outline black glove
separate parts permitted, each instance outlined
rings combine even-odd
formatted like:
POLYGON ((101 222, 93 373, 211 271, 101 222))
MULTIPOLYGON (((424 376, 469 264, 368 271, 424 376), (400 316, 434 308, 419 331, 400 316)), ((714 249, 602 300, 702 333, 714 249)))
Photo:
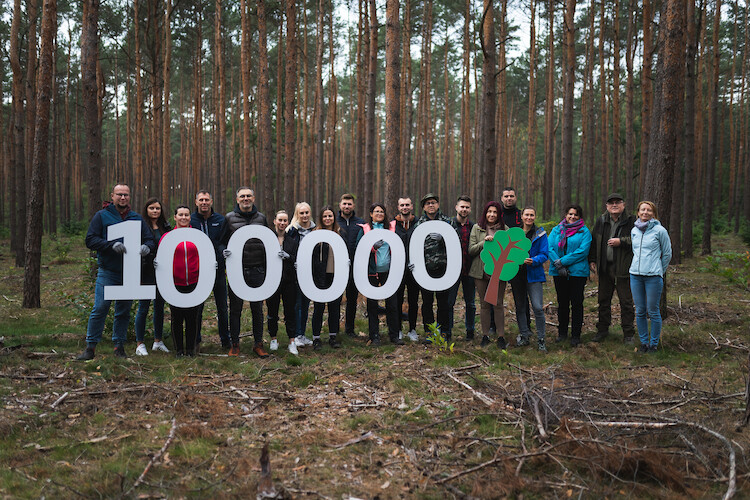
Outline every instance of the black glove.
POLYGON ((278 256, 283 260, 289 259, 292 256, 286 252, 282 250, 281 249, 278 253, 278 256))
POLYGON ((144 256, 148 255, 151 251, 149 247, 147 245, 143 244, 140 248, 140 255, 143 256, 144 256))
POLYGON ((553 261, 553 264, 558 271, 564 267, 562 264, 560 259, 556 259, 558 260, 553 261))
POLYGON ((415 265, 412 263, 408 263, 407 265, 407 269, 411 272, 413 272, 415 268, 415 265))
POLYGON ((378 249, 385 243, 383 239, 380 239, 373 244, 374 249, 378 249))
POLYGON ((563 266, 564 267, 558 268, 558 272, 559 276, 566 278, 569 277, 569 272, 568 268, 563 266))

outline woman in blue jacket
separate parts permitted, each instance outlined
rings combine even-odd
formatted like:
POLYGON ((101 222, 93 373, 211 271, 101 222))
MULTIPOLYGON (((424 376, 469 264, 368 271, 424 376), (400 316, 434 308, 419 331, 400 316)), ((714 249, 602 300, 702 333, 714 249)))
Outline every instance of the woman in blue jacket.
POLYGON ((571 338, 570 343, 571 347, 577 347, 580 343, 580 338, 583 322, 583 305, 585 284, 589 276, 588 255, 592 239, 591 234, 585 225, 582 208, 578 205, 568 205, 565 210, 564 218, 551 232, 549 239, 549 258, 552 264, 549 273, 553 278, 558 300, 558 316, 559 326, 557 342, 561 342, 567 339, 570 316, 570 311, 572 308, 571 338))
MULTIPOLYGON (((522 214, 523 229, 527 237, 532 242, 528 257, 524 262, 526 270, 527 292, 534 315, 537 334, 538 348, 540 352, 547 352, 545 341, 545 324, 546 320, 543 308, 543 285, 546 281, 543 264, 549 259, 549 250, 547 234, 544 228, 535 226, 536 212, 533 206, 528 206, 523 209, 522 214)), ((531 333, 529 324, 524 329, 519 326, 521 333, 517 341, 517 345, 528 345, 531 333)))
POLYGON ((660 337, 662 326, 662 321, 660 313, 660 299, 663 288, 665 273, 672 256, 671 241, 666 230, 657 219, 657 209, 654 203, 649 201, 643 201, 638 204, 637 212, 638 218, 635 223, 635 227, 631 231, 632 247, 634 255, 629 271, 631 288, 636 310, 636 324, 641 343, 640 352, 656 352, 660 337), (651 328, 650 335, 648 321, 649 317, 651 321, 651 328))

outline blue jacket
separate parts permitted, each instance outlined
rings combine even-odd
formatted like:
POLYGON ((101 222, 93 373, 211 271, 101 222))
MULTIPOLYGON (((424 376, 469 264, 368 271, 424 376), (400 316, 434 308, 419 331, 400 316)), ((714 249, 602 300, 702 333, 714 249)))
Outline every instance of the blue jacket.
MULTIPOLYGON (((562 265, 568 268, 569 275, 573 277, 589 277, 589 271, 588 256, 592 240, 591 232, 584 226, 575 234, 567 238, 567 244, 564 251, 558 245, 562 238, 561 231, 561 227, 559 224, 552 229, 548 240, 549 248, 549 260, 553 263, 560 258, 562 265)), ((550 276, 559 276, 557 268, 552 264, 549 269, 550 276)))
POLYGON ((123 257, 112 250, 114 242, 123 242, 123 237, 115 240, 107 240, 107 227, 121 222, 133 220, 141 222, 141 244, 148 246, 153 255, 156 251, 157 245, 151 231, 138 213, 129 210, 123 219, 113 203, 105 208, 97 212, 91 220, 85 240, 86 247, 97 252, 98 260, 98 266, 106 270, 122 274, 123 269, 122 265, 123 257))
MULTIPOLYGON (((368 264, 368 275, 374 275, 378 273, 387 272, 390 270, 390 265, 391 257, 389 244, 385 243, 377 249, 372 248, 368 264)), ((356 241, 357 245, 363 236, 372 229, 383 229, 390 230, 395 232, 395 225, 389 225, 387 226, 383 223, 372 223, 372 227, 367 223, 359 224, 360 228, 356 241)))
POLYGON ((526 265, 527 281, 530 283, 546 281, 544 268, 544 264, 549 258, 549 248, 547 235, 544 227, 538 227, 532 238, 532 244, 529 252, 529 256, 533 261, 531 265, 526 265))
POLYGON ((191 220, 190 224, 192 228, 200 230, 206 234, 213 244, 215 250, 217 262, 220 269, 226 265, 222 253, 226 246, 223 241, 226 228, 226 217, 212 210, 210 216, 206 219, 196 211, 191 214, 191 220))
POLYGON ((631 236, 633 252, 633 259, 629 270, 630 274, 646 276, 664 276, 672 256, 671 242, 668 234, 665 228, 655 219, 650 219, 645 233, 636 227, 631 230, 631 236))

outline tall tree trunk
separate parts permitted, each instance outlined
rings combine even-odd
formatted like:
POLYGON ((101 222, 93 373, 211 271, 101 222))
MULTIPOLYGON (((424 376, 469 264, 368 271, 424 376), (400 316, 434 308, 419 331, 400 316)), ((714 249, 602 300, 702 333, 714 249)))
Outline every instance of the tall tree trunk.
POLYGON ((693 256, 693 231, 695 196, 694 190, 687 188, 696 185, 695 161, 696 163, 695 109, 696 69, 696 57, 698 42, 698 35, 701 31, 700 26, 702 22, 702 12, 696 12, 695 5, 695 0, 686 0, 687 5, 686 12, 686 30, 687 36, 685 92, 685 102, 684 115, 685 119, 684 144, 685 165, 684 170, 684 183, 686 187, 683 192, 683 198, 682 202, 683 216, 682 247, 686 258, 693 256))
POLYGON ((98 20, 99 16, 99 0, 83 0, 83 18, 81 34, 81 81, 83 89, 83 94, 82 98, 86 131, 86 156, 85 160, 89 192, 88 197, 87 218, 91 218, 101 207, 101 176, 102 126, 99 120, 97 76, 96 69, 99 52, 98 20))
POLYGON ((728 118, 729 122, 729 146, 730 152, 728 194, 728 215, 731 220, 740 216, 735 197, 737 183, 737 140, 734 111, 735 105, 734 97, 735 95, 735 82, 737 51, 738 25, 739 13, 737 8, 739 3, 735 0, 733 9, 734 13, 734 28, 731 69, 729 76, 729 114, 728 118))
MULTIPOLYGON (((334 64, 329 64, 330 71, 329 76, 329 98, 327 126, 328 155, 324 177, 327 181, 324 203, 333 204, 336 190, 336 180, 340 187, 343 177, 337 170, 337 165, 344 163, 336 161, 337 137, 336 131, 338 118, 337 111, 338 86, 335 71, 334 64)), ((328 18, 329 30, 329 62, 335 61, 335 52, 334 17, 331 13, 328 18)))
POLYGON ((26 223, 28 227, 25 243, 25 264, 23 308, 40 308, 40 274, 43 221, 41 215, 44 209, 44 193, 46 184, 49 135, 50 109, 54 71, 54 40, 56 29, 57 6, 55 0, 44 0, 43 10, 40 55, 40 66, 38 84, 35 142, 34 147, 31 186, 28 207, 28 217, 26 223))
MULTIPOLYGON (((27 29, 28 39, 27 38, 28 45, 26 67, 26 105, 25 109, 26 115, 25 143, 26 165, 32 166, 35 131, 36 107, 36 78, 38 66, 37 55, 37 28, 39 12, 39 0, 26 0, 29 24, 27 29)), ((26 190, 29 190, 29 179, 26 179, 26 190)))
POLYGON ((136 96, 135 104, 133 110, 135 117, 135 124, 134 157, 133 162, 135 174, 133 193, 139 193, 143 189, 144 182, 143 146, 144 132, 143 102, 143 89, 141 73, 142 62, 140 44, 140 31, 139 0, 133 0, 134 38, 134 53, 136 96))
POLYGON ((241 55, 242 83, 242 109, 243 113, 242 166, 240 170, 244 175, 240 182, 241 185, 247 185, 252 181, 251 162, 251 130, 250 107, 250 80, 251 36, 247 0, 240 0, 241 30, 241 46, 240 51, 241 55))
POLYGON ((600 163, 601 167, 600 186, 600 196, 607 196, 609 176, 608 117, 607 94, 607 83, 605 57, 606 19, 606 2, 601 2, 599 36, 598 54, 600 74, 600 115, 599 119, 600 127, 600 142, 599 147, 601 151, 601 158, 600 163))
POLYGON ((324 37, 324 0, 318 0, 316 48, 315 104, 314 115, 315 153, 312 179, 317 180, 312 184, 315 188, 315 202, 316 206, 322 206, 323 204, 326 183, 319 180, 324 179, 324 155, 325 121, 323 77, 323 53, 325 44, 324 37))
POLYGON ((286 35, 287 45, 286 56, 285 109, 284 113, 285 127, 284 194, 284 207, 292 207, 294 200, 294 175, 296 171, 296 148, 295 125, 295 115, 297 83, 297 56, 296 11, 295 0, 285 0, 284 4, 286 15, 286 35))
MULTIPOLYGON (((151 72, 151 115, 152 119, 151 134, 151 146, 149 154, 150 159, 148 167, 148 188, 143 197, 155 196, 160 193, 159 186, 161 179, 159 172, 159 167, 162 163, 163 147, 162 135, 163 129, 162 123, 163 105, 163 89, 164 85, 162 63, 162 47, 164 25, 159 21, 163 21, 162 11, 163 0, 150 0, 149 26, 152 34, 150 40, 151 72)), ((146 201, 141 198, 141 202, 146 201)))
POLYGON ((170 206, 171 183, 170 176, 171 144, 171 126, 170 103, 171 81, 171 56, 172 46, 171 27, 172 5, 171 0, 166 0, 164 23, 165 42, 163 72, 164 89, 162 126, 163 124, 162 139, 163 143, 162 150, 161 193, 162 203, 166 206, 170 206))
POLYGON ((401 70, 400 61, 400 31, 399 0, 386 0, 386 39, 385 44, 386 60, 385 93, 385 196, 384 203, 389 210, 395 209, 399 195, 400 162, 401 156, 401 140, 400 91, 401 87, 400 74, 401 70))
POLYGON ((285 68, 283 62, 283 56, 286 52, 283 50, 284 42, 284 30, 280 26, 278 30, 277 59, 277 76, 276 97, 277 101, 276 110, 276 147, 277 151, 276 160, 276 180, 275 184, 276 202, 288 210, 292 210, 292 207, 286 205, 285 188, 284 184, 285 182, 282 159, 284 158, 285 144, 283 137, 283 121, 284 113, 281 111, 285 109, 284 102, 284 98, 285 68))
POLYGON ((493 173, 495 190, 500 190, 503 186, 511 185, 514 181, 511 175, 512 168, 508 161, 510 157, 508 149, 508 108, 506 74, 506 46, 505 42, 507 38, 507 0, 501 0, 501 10, 499 18, 500 30, 500 42, 498 46, 498 71, 495 81, 497 88, 496 98, 497 102, 496 117, 497 121, 496 138, 497 143, 496 160, 493 173))
POLYGON ((480 178, 484 183, 481 201, 493 200, 496 196, 494 182, 494 170, 496 163, 496 139, 495 134, 496 92, 495 81, 496 59, 494 28, 494 12, 492 0, 483 0, 483 14, 481 22, 481 36, 483 56, 482 75, 482 122, 480 128, 482 135, 482 155, 481 159, 482 171, 480 178))
MULTIPOLYGON (((216 73, 218 81, 214 83, 214 88, 218 90, 218 101, 216 104, 215 118, 218 125, 218 136, 217 140, 218 154, 218 163, 215 174, 217 194, 223 197, 225 182, 225 174, 227 166, 226 159, 227 142, 226 121, 226 64, 224 60, 225 51, 222 33, 223 29, 222 10, 222 0, 216 0, 215 5, 216 10, 215 15, 215 31, 214 36, 216 73)), ((260 195, 264 197, 264 189, 261 189, 260 195)))
POLYGON ((195 21, 196 23, 196 36, 195 53, 193 62, 194 68, 193 95, 193 115, 194 119, 193 126, 192 157, 191 163, 193 170, 193 176, 191 185, 186 188, 187 193, 195 192, 200 188, 205 180, 204 134, 203 113, 203 104, 202 67, 203 55, 202 46, 203 42, 202 35, 202 5, 199 5, 195 21))
POLYGON ((373 177, 374 171, 376 150, 375 113, 375 100, 377 77, 378 31, 378 24, 375 0, 369 0, 370 13, 369 18, 369 23, 370 33, 367 90, 365 151, 364 177, 365 181, 363 194, 364 198, 363 203, 368 204, 373 202, 373 177))
POLYGON ((583 160, 584 180, 581 184, 590 188, 585 190, 583 202, 585 210, 590 213, 597 211, 599 207, 596 196, 596 191, 593 187, 595 169, 594 165, 596 136, 596 131, 599 126, 594 117, 594 85, 593 80, 595 27, 596 7, 595 0, 591 0, 589 10, 588 29, 586 47, 586 62, 583 79, 584 83, 582 111, 583 143, 583 160))
POLYGON ((566 0, 566 5, 564 29, 565 35, 565 49, 563 111, 562 150, 560 185, 560 195, 562 204, 566 205, 572 201, 571 183, 572 177, 572 149, 574 96, 573 92, 575 76, 575 66, 576 62, 575 53, 574 19, 575 7, 575 0, 566 0))
POLYGON ((613 189, 621 190, 620 155, 621 119, 620 96, 620 11, 621 6, 619 0, 615 0, 614 5, 613 30, 613 47, 612 94, 612 104, 613 108, 612 117, 612 162, 611 169, 612 175, 611 185, 613 189))
POLYGON ((634 0, 629 0, 628 11, 628 20, 626 54, 626 69, 627 73, 626 94, 626 136, 625 159, 625 195, 626 199, 630 204, 635 203, 633 185, 635 150, 635 141, 634 116, 635 112, 634 95, 634 62, 635 48, 637 41, 637 34, 635 26, 638 9, 637 4, 634 0))
POLYGON ((367 59, 369 55, 369 38, 368 5, 367 0, 359 0, 359 14, 357 48, 357 110, 355 142, 355 161, 356 199, 363 204, 364 192, 365 145, 366 87, 367 59))
POLYGON ((271 136, 272 127, 270 105, 269 66, 267 43, 267 23, 266 0, 258 0, 257 5, 259 44, 259 73, 258 88, 259 122, 258 130, 260 147, 260 166, 259 171, 262 190, 262 205, 268 212, 275 206, 273 192, 273 146, 271 136))
POLYGON ((466 0, 465 5, 463 35, 463 52, 462 85, 461 128, 461 180, 459 184, 459 190, 463 193, 467 193, 471 191, 472 165, 471 142, 471 90, 470 86, 471 62, 470 56, 471 48, 470 28, 471 24, 471 0, 466 0))
POLYGON ((536 70, 536 44, 535 21, 536 7, 535 0, 530 0, 531 19, 530 26, 529 79, 529 96, 528 119, 527 160, 526 196, 529 203, 533 203, 533 195, 535 187, 535 167, 536 145, 536 70))
POLYGON ((653 16, 651 0, 643 0, 643 55, 641 75, 642 100, 641 119, 641 150, 639 183, 640 187, 639 192, 643 194, 646 177, 646 170, 649 164, 648 156, 649 154, 651 123, 651 111, 653 104, 652 76, 651 71, 653 51, 653 39, 652 28, 653 16))
POLYGON ((13 134, 14 164, 11 169, 13 174, 11 182, 11 197, 10 201, 11 209, 15 214, 11 219, 11 247, 15 255, 15 263, 18 268, 25 264, 24 249, 26 226, 26 189, 25 182, 26 158, 24 150, 25 130, 23 77, 20 61, 20 43, 19 39, 21 22, 21 0, 15 0, 13 18, 11 28, 10 55, 10 63, 13 74, 13 134))
POLYGON ((719 35, 721 12, 721 0, 715 0, 713 31, 713 66, 711 87, 712 91, 712 98, 710 108, 708 143, 705 172, 705 196, 704 223, 702 239, 702 255, 711 254, 711 225, 713 212, 714 188, 718 131, 719 73, 720 54, 719 35))
POLYGON ((553 204, 553 183, 554 145, 555 141, 554 130, 554 80, 555 72, 554 49, 554 0, 549 0, 548 6, 549 20, 549 24, 547 73, 545 107, 545 132, 544 141, 545 156, 543 210, 545 218, 551 218, 555 212, 553 204))

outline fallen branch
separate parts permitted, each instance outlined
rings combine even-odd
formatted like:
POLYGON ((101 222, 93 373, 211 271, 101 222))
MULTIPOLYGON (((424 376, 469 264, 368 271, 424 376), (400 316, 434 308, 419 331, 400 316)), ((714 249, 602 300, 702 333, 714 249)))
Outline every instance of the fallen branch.
POLYGON ((68 392, 63 393, 58 399, 51 404, 51 408, 55 408, 61 403, 68 397, 70 393, 68 392))
POLYGON ((488 406, 491 406, 496 403, 493 399, 476 390, 456 377, 450 372, 446 372, 446 375, 460 385, 467 389, 478 399, 488 406))
POLYGON ((172 442, 175 436, 178 425, 175 417, 172 420, 172 425, 166 441, 162 447, 151 459, 141 474, 132 485, 121 497, 127 497, 131 491, 140 485, 144 481, 147 474, 153 465, 160 459, 172 442))
MULTIPOLYGON (((351 445, 372 439, 376 437, 370 430, 368 432, 356 438, 354 438, 340 445, 332 446, 333 450, 339 450, 351 445)), ((330 451, 332 450, 327 450, 330 451)))

